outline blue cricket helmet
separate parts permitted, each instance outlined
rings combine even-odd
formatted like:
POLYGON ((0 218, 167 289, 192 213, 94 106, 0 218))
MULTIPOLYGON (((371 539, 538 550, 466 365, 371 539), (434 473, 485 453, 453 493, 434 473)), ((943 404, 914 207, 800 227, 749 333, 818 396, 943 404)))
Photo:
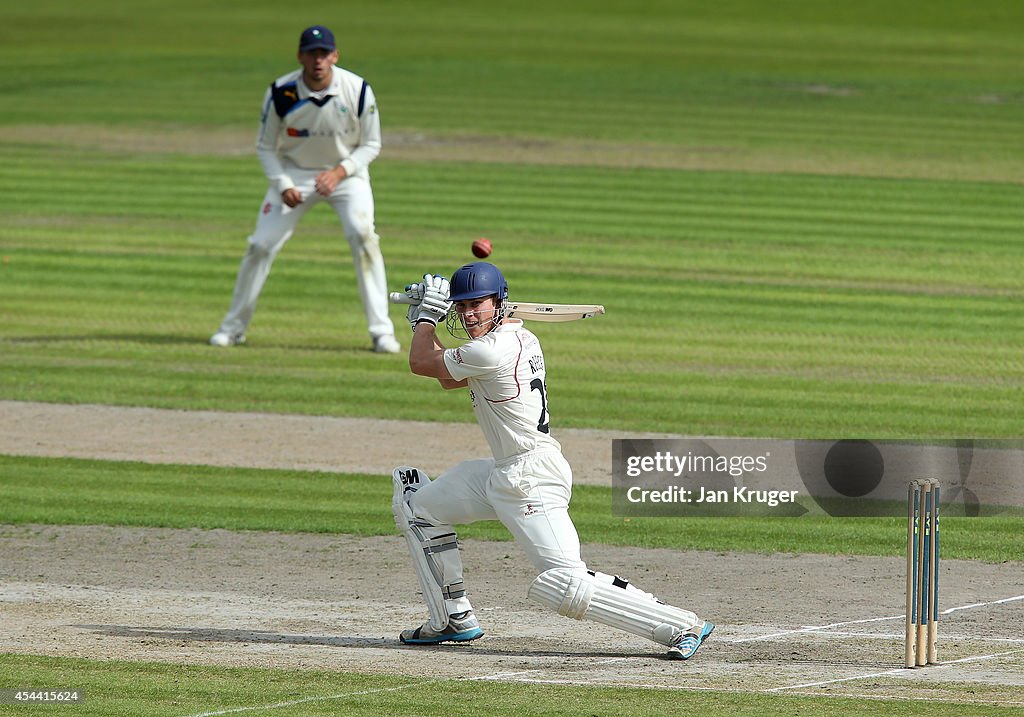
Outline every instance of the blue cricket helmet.
POLYGON ((450 300, 454 302, 496 295, 499 305, 507 299, 508 293, 508 285, 500 270, 494 265, 488 262, 479 261, 462 266, 452 276, 450 283, 450 300))

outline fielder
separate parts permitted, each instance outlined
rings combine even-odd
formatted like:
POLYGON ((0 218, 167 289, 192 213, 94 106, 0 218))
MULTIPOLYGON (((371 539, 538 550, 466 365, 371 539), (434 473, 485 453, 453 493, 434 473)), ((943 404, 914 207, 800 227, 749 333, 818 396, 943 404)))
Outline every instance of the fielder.
POLYGON ((328 202, 340 220, 353 257, 358 286, 375 352, 396 353, 401 350, 389 317, 385 266, 374 224, 374 203, 368 167, 381 150, 381 131, 375 96, 365 79, 337 66, 338 54, 333 34, 324 26, 312 26, 301 33, 298 55, 301 68, 273 81, 264 96, 256 151, 269 183, 248 248, 240 266, 230 308, 209 343, 224 347, 243 343, 256 303, 276 256, 309 208, 323 201, 328 202))
POLYGON ((527 596, 567 617, 590 620, 635 634, 666 646, 670 659, 690 659, 715 627, 711 622, 699 619, 694 613, 668 605, 619 577, 589 570, 581 558, 579 536, 568 513, 572 472, 550 430, 544 356, 538 338, 517 319, 504 318, 509 288, 500 270, 488 262, 475 262, 459 268, 449 282, 441 276, 425 275, 421 283, 409 286, 406 293, 413 304, 407 314, 414 331, 409 357, 411 372, 436 379, 446 389, 467 388, 480 426, 493 453, 493 458, 464 461, 432 480, 417 468, 405 466, 394 469, 393 511, 398 529, 405 535, 429 613, 429 620, 420 627, 402 632, 399 639, 405 644, 429 644, 475 640, 484 635, 467 595, 454 524, 496 519, 505 524, 538 571, 527 596), (436 335, 436 324, 447 319, 449 330, 470 340, 457 348, 445 349, 436 335))

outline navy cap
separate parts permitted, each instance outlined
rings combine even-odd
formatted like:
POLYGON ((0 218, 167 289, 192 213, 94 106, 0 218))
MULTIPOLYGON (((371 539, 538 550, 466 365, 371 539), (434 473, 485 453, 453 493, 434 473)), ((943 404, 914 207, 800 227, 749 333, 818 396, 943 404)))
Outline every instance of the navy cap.
POLYGON ((304 52, 319 49, 323 49, 331 51, 336 49, 335 39, 333 33, 327 28, 321 25, 315 25, 304 30, 300 38, 299 51, 304 52))

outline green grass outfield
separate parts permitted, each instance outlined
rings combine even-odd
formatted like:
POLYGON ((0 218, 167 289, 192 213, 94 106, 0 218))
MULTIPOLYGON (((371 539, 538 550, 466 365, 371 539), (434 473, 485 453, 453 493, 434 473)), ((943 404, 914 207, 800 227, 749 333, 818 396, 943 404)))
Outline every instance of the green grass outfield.
MULTIPOLYGON (((609 315, 588 324, 538 328, 548 352, 554 425, 769 437, 1018 437, 1024 378, 1020 225, 1024 224, 1024 103, 1016 86, 1022 9, 995 2, 948 2, 921 14, 917 3, 864 3, 855 12, 809 3, 733 2, 711 11, 696 3, 646 3, 629 14, 591 3, 498 7, 486 15, 454 2, 439 9, 384 1, 345 10, 344 60, 371 77, 380 97, 386 131, 484 147, 460 162, 381 158, 373 167, 390 281, 396 289, 426 271, 450 271, 467 259, 471 239, 489 235, 518 299, 605 303, 609 315), (687 163, 704 156, 705 172, 643 166, 652 153, 687 163), (569 140, 580 143, 565 166, 546 164, 547 154, 569 140)), ((314 211, 282 254, 260 302, 246 350, 217 353, 202 345, 223 314, 264 184, 250 146, 262 87, 292 64, 293 42, 270 3, 247 3, 244 17, 230 4, 143 5, 130 19, 102 2, 79 7, 47 2, 17 9, 6 24, 0 51, 19 110, 0 117, 0 187, 7 201, 0 242, 0 396, 13 399, 468 421, 463 401, 408 376, 402 359, 368 354, 348 253, 328 210, 314 211), (40 22, 61 49, 32 40, 40 22)))
MULTIPOLYGON (((381 476, 351 474, 0 456, 0 498, 5 524, 97 524, 160 527, 352 534, 362 536, 395 535, 390 507, 392 483, 381 476)), ((611 516, 611 488, 581 485, 574 487, 571 514, 581 534, 590 542, 616 545, 682 549, 899 556, 905 551, 905 518, 834 518, 811 516, 794 518, 742 517, 686 518, 626 518, 611 516)), ((943 513, 943 557, 1000 562, 1019 560, 1024 553, 1024 511, 1018 510, 982 518, 957 517, 952 510, 943 513)), ((512 540, 507 530, 495 520, 458 527, 463 539, 512 540)))
MULTIPOLYGON (((0 399, 452 421, 471 421, 465 397, 409 376, 404 358, 370 354, 346 247, 328 210, 314 210, 279 257, 243 349, 217 352, 204 344, 224 312, 264 185, 252 148, 261 94, 268 81, 290 69, 300 28, 321 21, 338 31, 343 64, 369 78, 380 100, 386 149, 373 168, 380 233, 395 289, 428 270, 450 271, 469 258, 470 241, 488 235, 518 300, 605 303, 608 316, 571 325, 537 327, 546 349, 554 426, 785 438, 1019 438, 1024 391, 1024 254, 1023 5, 997 0, 869 0, 851 5, 806 0, 497 2, 357 2, 287 11, 269 0, 160 2, 40 0, 5 10, 0 36, 4 112, 0 116, 0 399)), ((623 703, 652 716, 699 708, 703 714, 1002 714, 999 708, 961 704, 864 702, 725 693, 688 693, 449 682, 410 688, 407 680, 332 673, 226 669, 0 655, 2 678, 79 684, 91 695, 75 714, 184 714, 334 695, 345 697, 266 710, 266 714, 450 714, 449 693, 481 715, 620 714, 623 703)), ((384 531, 390 518, 336 508, 299 520, 320 489, 349 488, 356 505, 379 505, 381 487, 360 476, 172 467, 0 456, 0 522, 102 522, 289 530, 384 531), (216 492, 207 506, 185 485, 198 476, 216 492)), ((814 550, 896 555, 884 519, 658 522, 611 520, 602 490, 580 487, 573 508, 583 531, 607 542, 730 550, 814 550)), ((1020 557, 1018 517, 971 522, 942 546, 962 558, 998 561, 1020 557)), ((468 535, 497 538, 486 524, 468 535)), ((403 340, 403 312, 392 310, 403 340)))
MULTIPOLYGON (((450 271, 468 258, 468 244, 476 234, 491 236, 516 298, 606 304, 608 316, 574 324, 536 327, 546 347, 553 425, 711 435, 828 438, 1017 437, 1024 391, 1024 318, 1019 268, 1023 263, 1024 185, 641 170, 611 173, 592 168, 396 163, 383 163, 377 175, 392 286, 397 288, 428 270, 450 271)), ((438 393, 433 382, 410 377, 404 358, 371 355, 346 247, 329 212, 314 212, 282 253, 264 292, 245 348, 217 353, 204 343, 226 309, 260 183, 252 159, 73 151, 61 157, 60 195, 45 198, 37 191, 49 172, 16 147, 0 185, 14 209, 3 231, 0 298, 4 318, 0 331, 0 396, 10 399, 460 421, 472 420, 461 395, 438 393)), ((407 340, 403 311, 392 309, 400 337, 407 340)))
MULTIPOLYGON (((699 701, 701 714, 716 717, 759 717, 765 714, 763 696, 743 693, 592 687, 573 685, 527 685, 479 680, 450 681, 321 671, 224 668, 0 655, 0 668, 11 683, 59 685, 82 690, 84 702, 59 708, 0 705, 0 715, 36 714, 55 709, 81 717, 115 717, 144 714, 148 717, 183 717, 187 715, 249 714, 289 717, 412 715, 419 717, 446 717, 453 714, 475 714, 502 717, 549 715, 556 717, 631 715, 674 716, 691 701, 699 701)), ((948 706, 921 701, 888 703, 871 699, 777 696, 770 698, 781 714, 798 714, 894 717, 910 714, 937 717, 953 714, 948 706)), ((965 717, 1001 717, 1019 713, 1016 709, 983 705, 959 705, 955 714, 965 717)))

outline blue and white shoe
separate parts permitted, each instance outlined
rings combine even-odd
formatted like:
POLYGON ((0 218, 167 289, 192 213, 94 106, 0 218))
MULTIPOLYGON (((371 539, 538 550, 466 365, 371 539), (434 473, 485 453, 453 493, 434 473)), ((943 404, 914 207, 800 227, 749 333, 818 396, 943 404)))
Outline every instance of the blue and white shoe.
POLYGON ((437 644, 445 642, 465 642, 477 639, 485 635, 472 611, 466 611, 449 616, 449 623, 442 631, 438 632, 427 622, 423 625, 413 630, 404 630, 400 635, 400 641, 405 644, 421 645, 426 644, 437 644))
POLYGON ((677 660, 687 660, 692 657, 703 643, 711 634, 715 627, 713 623, 709 621, 704 621, 701 627, 695 631, 682 634, 679 638, 669 649, 667 655, 668 659, 677 660))

